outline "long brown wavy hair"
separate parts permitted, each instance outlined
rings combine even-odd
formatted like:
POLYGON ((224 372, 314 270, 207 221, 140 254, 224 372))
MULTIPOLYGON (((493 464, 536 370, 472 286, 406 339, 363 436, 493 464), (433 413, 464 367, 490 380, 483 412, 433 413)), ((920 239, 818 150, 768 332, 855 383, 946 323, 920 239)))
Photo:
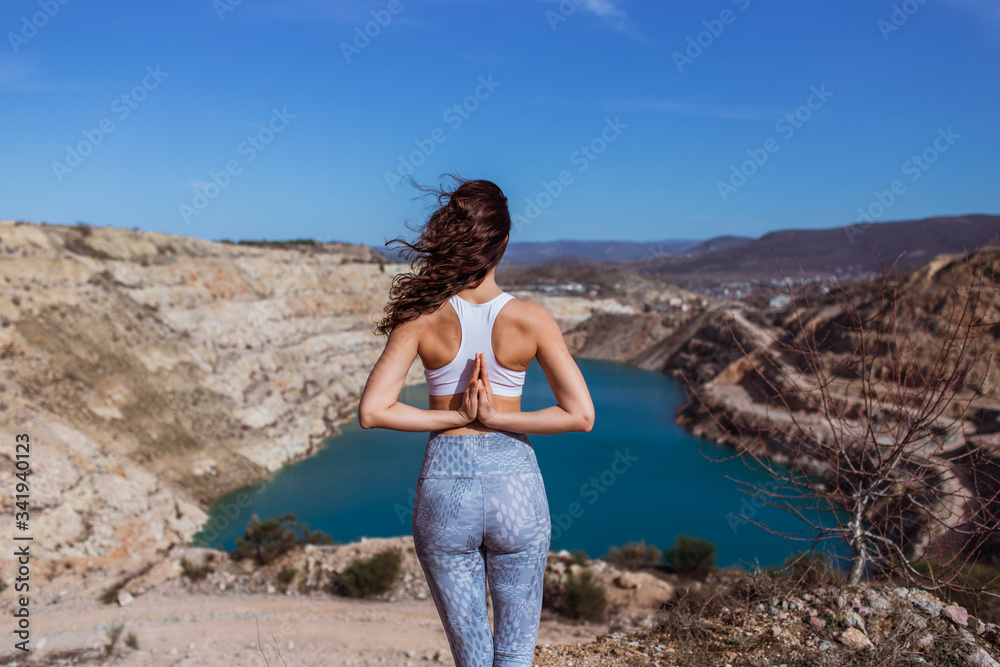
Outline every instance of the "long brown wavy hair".
POLYGON ((456 181, 455 187, 435 189, 416 186, 420 190, 436 195, 438 206, 421 228, 417 240, 412 244, 399 236, 385 243, 386 247, 394 243, 407 247, 399 253, 410 263, 411 272, 397 274, 393 279, 384 315, 373 332, 379 335, 389 335, 395 327, 422 314, 432 312, 451 296, 467 287, 477 287, 489 272, 500 263, 506 249, 511 223, 506 197, 498 186, 487 180, 466 180, 456 175, 447 175, 456 181))

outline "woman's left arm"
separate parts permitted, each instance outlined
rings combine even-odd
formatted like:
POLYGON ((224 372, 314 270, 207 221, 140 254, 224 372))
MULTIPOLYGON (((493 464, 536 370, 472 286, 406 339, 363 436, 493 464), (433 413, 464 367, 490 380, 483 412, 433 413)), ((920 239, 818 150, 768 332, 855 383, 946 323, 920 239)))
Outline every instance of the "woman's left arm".
POLYGON ((437 431, 466 425, 475 418, 476 411, 477 393, 474 389, 475 374, 465 393, 462 406, 457 410, 425 410, 398 402, 398 396, 404 385, 407 374, 417 355, 420 329, 418 322, 411 320, 395 327, 390 334, 383 352, 370 374, 360 399, 358 410, 358 422, 363 429, 380 428, 408 432, 437 431))

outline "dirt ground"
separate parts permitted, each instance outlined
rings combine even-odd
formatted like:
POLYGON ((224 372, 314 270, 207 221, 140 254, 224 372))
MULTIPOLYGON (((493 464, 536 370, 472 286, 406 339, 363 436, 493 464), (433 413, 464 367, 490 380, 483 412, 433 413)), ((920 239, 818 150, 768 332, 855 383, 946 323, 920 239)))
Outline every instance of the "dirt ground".
MULTIPOLYGON (((64 651, 88 649, 77 664, 99 664, 99 648, 108 644, 108 630, 119 622, 125 625, 114 650, 116 656, 103 664, 180 666, 281 665, 389 665, 452 664, 446 637, 432 601, 400 600, 395 602, 359 601, 331 596, 288 596, 283 594, 191 593, 175 589, 167 591, 154 590, 135 598, 127 607, 79 599, 43 606, 33 614, 31 659, 20 664, 48 663, 64 651), (124 641, 130 632, 135 634, 139 649, 125 647, 124 641)), ((609 626, 582 623, 576 626, 543 613, 537 645, 588 643, 609 626)), ((3 655, 11 656, 9 645, 3 655)))

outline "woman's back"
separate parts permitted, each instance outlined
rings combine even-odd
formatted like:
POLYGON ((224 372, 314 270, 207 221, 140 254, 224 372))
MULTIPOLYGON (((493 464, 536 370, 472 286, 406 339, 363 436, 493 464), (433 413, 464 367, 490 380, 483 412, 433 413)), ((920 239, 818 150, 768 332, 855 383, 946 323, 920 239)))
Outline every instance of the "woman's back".
POLYGON ((432 316, 435 320, 428 328, 431 332, 426 351, 422 351, 421 357, 424 367, 431 376, 429 384, 432 396, 446 393, 436 389, 445 389, 459 379, 454 371, 461 370, 466 376, 454 393, 461 393, 468 380, 467 376, 475 362, 475 352, 485 352, 489 370, 494 370, 503 377, 494 378, 494 392, 503 395, 519 395, 520 375, 526 371, 537 350, 529 322, 524 321, 530 314, 520 307, 523 303, 507 292, 503 292, 483 303, 469 301, 459 293, 444 302, 432 316))
POLYGON ((459 183, 454 190, 438 192, 438 207, 432 212, 414 243, 398 238, 393 240, 404 245, 413 270, 393 277, 390 301, 374 332, 388 335, 386 346, 368 379, 359 404, 358 417, 361 426, 458 435, 503 431, 508 433, 549 434, 591 430, 594 422, 594 408, 584 378, 568 350, 558 325, 542 304, 513 297, 498 286, 494 276, 509 242, 511 223, 506 195, 492 182, 484 180, 467 181, 456 178, 459 183), (521 409, 521 389, 531 360, 536 358, 558 404, 525 413, 521 409), (397 398, 418 355, 423 363, 429 392, 429 410, 421 410, 400 403, 397 398))
MULTIPOLYGON (((494 393, 494 403, 500 411, 520 411, 520 389, 528 368, 538 349, 538 325, 532 326, 532 319, 537 317, 540 304, 519 300, 503 290, 491 297, 477 296, 477 290, 463 290, 441 304, 437 311, 420 317, 425 320, 418 350, 428 384, 430 409, 452 409, 461 404, 462 396, 475 364, 476 353, 483 352, 494 393)), ((474 422, 468 426, 441 431, 448 434, 476 433, 495 430, 474 422)))

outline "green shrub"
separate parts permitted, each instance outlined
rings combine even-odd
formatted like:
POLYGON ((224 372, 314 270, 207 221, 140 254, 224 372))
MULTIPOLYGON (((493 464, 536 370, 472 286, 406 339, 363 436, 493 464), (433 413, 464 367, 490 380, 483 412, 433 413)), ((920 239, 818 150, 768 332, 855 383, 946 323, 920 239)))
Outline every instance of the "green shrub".
POLYGON ((308 523, 303 523, 298 527, 302 532, 302 536, 298 538, 296 543, 300 545, 310 544, 315 545, 333 545, 332 536, 328 533, 318 530, 310 532, 308 523))
POLYGON ((110 656, 114 650, 114 648, 124 628, 124 623, 117 623, 107 630, 107 635, 110 641, 105 647, 105 656, 110 656))
POLYGON ((265 565, 292 549, 295 545, 296 537, 294 526, 297 519, 293 513, 286 513, 285 517, 268 519, 261 522, 256 514, 252 515, 251 519, 248 523, 243 537, 236 538, 236 548, 232 555, 237 559, 254 558, 260 565, 265 565))
POLYGON ((134 632, 130 632, 124 641, 125 645, 131 649, 136 650, 139 648, 137 637, 134 632))
POLYGON ((573 559, 574 563, 582 566, 586 566, 589 562, 589 558, 587 552, 583 549, 575 549, 571 551, 571 556, 573 559))
POLYGON ((561 611, 560 603, 561 605, 562 592, 558 582, 558 577, 553 575, 546 571, 543 577, 543 599, 542 604, 543 608, 557 612, 561 611))
POLYGON ((115 602, 118 594, 125 582, 116 582, 107 587, 100 596, 100 601, 105 604, 111 604, 115 602))
POLYGON ((198 581, 206 578, 208 574, 214 571, 213 567, 207 564, 200 566, 194 564, 187 560, 186 557, 182 557, 180 563, 182 570, 182 576, 185 576, 192 581, 198 581))
POLYGON ((716 546, 711 542, 703 538, 686 535, 679 535, 676 539, 674 545, 665 552, 665 560, 674 572, 691 576, 701 576, 705 574, 715 565, 716 555, 716 546))
POLYGON ((333 544, 332 537, 321 531, 310 531, 306 523, 301 524, 302 535, 297 535, 297 516, 289 512, 283 516, 269 519, 261 522, 255 513, 246 527, 244 536, 236 539, 236 548, 232 555, 236 560, 253 557, 261 565, 265 565, 291 550, 297 545, 310 544, 333 544))
POLYGON ((289 564, 285 564, 282 568, 278 576, 278 579, 280 583, 287 586, 294 578, 297 572, 296 568, 289 564))
POLYGON ((620 548, 610 547, 604 559, 621 569, 637 569, 649 565, 660 564, 662 557, 660 550, 654 545, 646 545, 643 539, 638 542, 630 541, 620 548))
POLYGON ((402 553, 398 547, 389 549, 365 559, 355 559, 341 575, 341 581, 345 591, 350 597, 365 597, 380 594, 391 590, 399 577, 402 567, 402 553))
POLYGON ((602 622, 606 613, 607 607, 606 586, 588 569, 579 571, 579 576, 569 575, 565 585, 565 591, 560 611, 565 615, 571 618, 602 622))

